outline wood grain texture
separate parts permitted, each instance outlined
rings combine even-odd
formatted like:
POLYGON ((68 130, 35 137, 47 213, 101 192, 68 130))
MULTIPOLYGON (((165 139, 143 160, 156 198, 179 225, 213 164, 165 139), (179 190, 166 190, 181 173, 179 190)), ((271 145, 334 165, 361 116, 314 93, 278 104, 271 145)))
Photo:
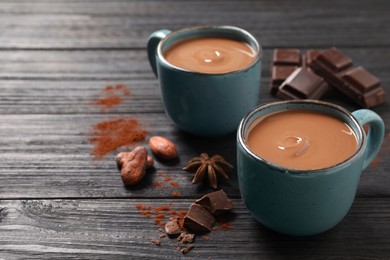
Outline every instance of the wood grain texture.
MULTIPOLYGON (((38 198, 95 197, 121 197, 134 196, 138 197, 163 196, 172 197, 173 187, 167 189, 153 188, 152 183, 162 179, 157 173, 174 176, 174 181, 179 182, 182 188, 178 190, 184 196, 198 195, 206 192, 206 187, 198 187, 190 183, 192 175, 181 170, 187 161, 203 152, 211 154, 220 154, 235 165, 235 138, 233 134, 225 138, 214 140, 194 136, 178 131, 162 113, 150 114, 132 114, 128 116, 138 118, 151 135, 161 135, 167 137, 177 144, 180 160, 176 165, 168 165, 162 162, 156 161, 156 171, 152 173, 140 185, 133 189, 127 189, 123 186, 114 162, 115 151, 109 154, 100 160, 94 161, 91 155, 93 145, 89 142, 92 126, 98 122, 117 118, 123 114, 93 115, 0 115, 0 131, 1 135, 0 148, 0 182, 3 186, 0 192, 0 198, 38 198)), ((387 156, 389 152, 390 138, 385 138, 385 142, 379 155, 377 163, 363 173, 358 196, 373 196, 377 195, 390 196, 388 166, 387 156)), ((233 171, 229 182, 221 183, 223 188, 229 190, 235 196, 239 196, 235 171, 233 171)), ((139 144, 147 146, 146 141, 139 144)), ((117 152, 129 148, 120 148, 117 152)))
MULTIPOLYGON (((65 50, 61 51, 55 50, 50 51, 42 50, 14 50, 10 51, 4 50, 0 50, 0 79, 9 80, 58 80, 98 80, 100 85, 110 81, 119 81, 123 80, 144 81, 151 80, 146 89, 153 87, 157 82, 148 62, 146 50, 142 50, 71 50, 73 51, 65 50)), ((328 48, 335 46, 352 58, 355 64, 362 66, 374 74, 385 83, 390 82, 390 77, 387 72, 390 70, 390 66, 388 62, 390 55, 387 48, 345 48, 335 45, 328 45, 324 48, 328 48)), ((264 50, 262 74, 265 80, 269 80, 272 54, 273 48, 264 50)), ((313 48, 312 47, 302 48, 302 51, 313 48)))
MULTIPOLYGON (((138 258, 157 259, 169 259, 183 257, 182 253, 175 250, 177 243, 176 239, 162 238, 162 246, 153 245, 149 240, 159 238, 158 226, 153 224, 153 217, 149 219, 141 216, 135 206, 139 203, 155 207, 167 204, 178 210, 187 210, 193 200, 172 201, 168 200, 143 200, 133 199, 115 200, 105 199, 103 200, 34 200, 0 201, 0 238, 1 242, 0 255, 8 259, 16 258, 43 259, 62 258, 107 259, 111 258, 120 259, 138 258)), ((216 224, 217 230, 207 234, 211 239, 205 242, 199 235, 194 242, 195 248, 186 256, 194 258, 205 259, 209 257, 220 259, 257 259, 261 258, 272 259, 328 259, 332 258, 357 259, 385 259, 390 253, 390 249, 387 245, 390 241, 389 199, 356 199, 350 212, 344 220, 331 230, 319 235, 303 238, 288 237, 269 231, 252 218, 240 200, 232 200, 236 207, 230 217, 231 230, 224 231, 216 224)))
POLYGON ((29 49, 72 48, 81 49, 98 48, 102 49, 117 48, 144 48, 147 37, 153 31, 164 28, 175 29, 196 25, 219 24, 234 25, 245 29, 253 33, 264 46, 326 46, 330 45, 345 46, 389 46, 390 19, 386 0, 380 0, 372 1, 362 0, 350 2, 333 0, 326 1, 261 1, 127 1, 116 0, 116 1, 38 1, 31 2, 25 1, 0 1, 0 8, 0 48, 12 49, 17 48, 29 49))
MULTIPOLYGON (((236 205, 231 218, 232 229, 227 231, 219 230, 209 234, 210 242, 197 237, 193 251, 186 256, 175 250, 177 240, 164 238, 160 247, 153 244, 149 240, 158 238, 160 233, 152 218, 148 219, 141 216, 135 206, 140 203, 152 206, 170 205, 179 210, 186 210, 192 202, 211 190, 206 183, 199 185, 191 185, 192 175, 183 171, 182 167, 191 158, 203 152, 221 155, 236 166, 235 134, 219 139, 205 139, 181 132, 165 116, 157 81, 148 64, 145 47, 149 33, 162 28, 177 29, 189 26, 211 24, 228 24, 246 29, 256 37, 264 48, 260 104, 278 100, 268 93, 272 49, 279 47, 297 47, 303 50, 336 46, 353 58, 355 64, 363 66, 380 79, 388 94, 390 90, 390 37, 389 4, 387 0, 310 1, 306 0, 288 1, 180 0, 110 0, 54 0, 20 1, 0 0, 0 259, 209 259, 389 259, 390 255, 390 106, 389 102, 373 109, 385 120, 386 136, 378 157, 362 174, 355 201, 347 217, 332 230, 315 236, 299 238, 283 236, 265 228, 251 217, 240 198, 236 169, 230 173, 230 180, 219 183, 236 205), (155 170, 149 171, 144 180, 130 189, 123 186, 113 159, 117 151, 108 154, 100 160, 94 160, 91 155, 93 146, 89 141, 92 126, 98 122, 119 117, 136 117, 149 132, 148 136, 162 135, 177 143, 180 160, 172 164, 156 161, 155 170), (106 85, 126 84, 131 93, 119 106, 104 110, 93 104, 106 85), (162 183, 166 188, 153 186, 157 182, 162 183), (174 197, 172 191, 179 191, 180 197, 174 197)), ((359 107, 342 96, 335 95, 324 99, 343 106, 352 111, 359 107)), ((118 151, 130 149, 122 146, 118 151)))

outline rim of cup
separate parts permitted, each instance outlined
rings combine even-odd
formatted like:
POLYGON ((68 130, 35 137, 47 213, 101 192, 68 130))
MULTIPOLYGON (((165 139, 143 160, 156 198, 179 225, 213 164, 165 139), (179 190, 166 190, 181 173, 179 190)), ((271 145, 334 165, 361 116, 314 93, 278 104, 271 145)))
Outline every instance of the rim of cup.
POLYGON ((263 54, 262 47, 258 42, 254 36, 245 30, 238 27, 225 25, 206 25, 204 26, 199 26, 189 27, 170 32, 169 34, 160 41, 157 47, 157 54, 161 61, 167 66, 174 69, 185 72, 198 74, 205 75, 215 76, 242 72, 248 70, 257 64, 257 62, 263 58, 263 54), (193 31, 201 31, 205 32, 210 31, 209 35, 206 32, 203 36, 202 34, 185 37, 185 39, 196 38, 204 36, 213 36, 212 30, 219 30, 234 31, 237 33, 244 35, 241 40, 248 44, 256 53, 254 60, 247 67, 240 69, 222 73, 207 73, 188 70, 174 65, 168 62, 165 58, 162 50, 165 44, 173 37, 177 35, 193 31), (248 39, 252 42, 248 42, 247 38, 248 39), (254 49, 253 44, 255 47, 254 49))
MULTIPOLYGON (((330 174, 347 165, 357 157, 359 157, 364 151, 363 147, 365 143, 365 135, 363 134, 364 130, 356 118, 346 109, 338 105, 324 101, 314 100, 289 100, 285 101, 279 101, 257 106, 252 110, 243 118, 238 127, 237 136, 238 141, 246 153, 257 161, 264 163, 274 168, 287 173, 296 174, 303 177, 304 176, 322 174, 330 174), (336 164, 328 167, 316 169, 307 169, 303 170, 284 167, 280 165, 271 162, 257 155, 249 149, 246 140, 248 132, 248 129, 252 122, 251 119, 255 119, 262 116, 255 117, 258 112, 269 108, 287 104, 300 104, 320 106, 325 107, 328 109, 337 111, 347 117, 357 127, 353 127, 345 120, 339 119, 350 126, 354 132, 358 143, 355 153, 347 159, 336 164)), ((274 112, 278 112, 286 110, 282 108, 274 112)), ((323 113, 332 116, 332 114, 328 114, 319 110, 317 112, 323 113)), ((306 109, 302 107, 297 109, 306 109)))

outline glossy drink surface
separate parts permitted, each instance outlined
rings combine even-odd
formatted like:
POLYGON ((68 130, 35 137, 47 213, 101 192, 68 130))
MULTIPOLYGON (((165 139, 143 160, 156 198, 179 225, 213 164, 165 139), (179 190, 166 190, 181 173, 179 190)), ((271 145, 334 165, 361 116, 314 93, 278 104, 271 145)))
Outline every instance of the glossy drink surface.
POLYGON ((255 120, 249 128, 247 139, 247 145, 252 152, 262 158, 274 164, 290 169, 305 170, 309 170, 325 168, 341 163, 351 157, 356 151, 358 143, 354 132, 348 125, 337 118, 321 113, 302 110, 288 110, 261 117, 255 120))
POLYGON ((247 43, 226 38, 210 37, 196 37, 177 42, 168 48, 164 53, 164 57, 170 64, 190 71, 213 74, 226 73, 247 68, 254 60, 256 56, 256 53, 247 43))

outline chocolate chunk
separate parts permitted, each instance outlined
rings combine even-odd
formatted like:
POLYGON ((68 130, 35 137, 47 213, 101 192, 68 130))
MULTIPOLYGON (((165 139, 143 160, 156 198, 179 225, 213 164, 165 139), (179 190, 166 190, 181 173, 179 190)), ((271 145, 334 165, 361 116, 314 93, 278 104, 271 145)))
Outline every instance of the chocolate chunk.
POLYGON ((326 92, 328 88, 328 84, 320 77, 311 71, 304 68, 298 68, 285 80, 279 88, 279 91, 277 92, 277 96, 283 99, 318 99, 326 92))
POLYGON ((180 228, 176 219, 174 220, 168 221, 165 225, 165 230, 167 234, 171 236, 173 235, 177 235, 181 233, 180 228))
POLYGON ((184 227, 185 227, 193 231, 198 231, 202 232, 207 231, 212 231, 213 226, 215 222, 215 218, 203 207, 201 205, 193 203, 184 218, 184 227))
POLYGON ((352 60, 340 51, 335 48, 332 48, 323 52, 319 55, 311 62, 310 66, 315 72, 323 77, 327 82, 362 106, 367 108, 375 106, 385 102, 385 93, 378 79, 362 67, 358 67, 352 68, 352 60))
POLYGON ((294 65, 298 66, 301 64, 301 60, 300 51, 297 49, 275 49, 273 53, 273 64, 276 65, 280 64, 285 65, 294 65))
POLYGON ((233 204, 230 200, 227 195, 223 190, 219 190, 219 191, 212 192, 205 195, 201 198, 195 201, 195 203, 201 205, 213 215, 219 215, 233 209, 233 204))

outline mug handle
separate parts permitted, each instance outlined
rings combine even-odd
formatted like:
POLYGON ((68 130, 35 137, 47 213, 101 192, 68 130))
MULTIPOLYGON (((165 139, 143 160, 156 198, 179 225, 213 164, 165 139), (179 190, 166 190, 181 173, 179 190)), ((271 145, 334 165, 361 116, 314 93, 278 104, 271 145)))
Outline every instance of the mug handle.
POLYGON ((147 43, 147 49, 149 62, 152 69, 156 77, 158 77, 157 70, 156 58, 157 54, 157 47, 160 41, 168 35, 171 31, 167 29, 162 29, 152 33, 149 37, 147 43))
POLYGON ((372 111, 367 109, 362 109, 352 112, 352 113, 361 125, 362 126, 369 124, 369 130, 367 136, 367 148, 364 162, 363 166, 363 170, 367 168, 374 159, 379 151, 384 137, 384 132, 385 128, 384 123, 382 119, 379 115, 372 111))

